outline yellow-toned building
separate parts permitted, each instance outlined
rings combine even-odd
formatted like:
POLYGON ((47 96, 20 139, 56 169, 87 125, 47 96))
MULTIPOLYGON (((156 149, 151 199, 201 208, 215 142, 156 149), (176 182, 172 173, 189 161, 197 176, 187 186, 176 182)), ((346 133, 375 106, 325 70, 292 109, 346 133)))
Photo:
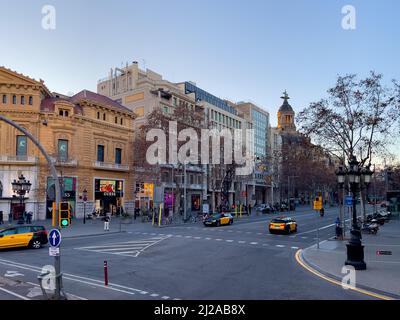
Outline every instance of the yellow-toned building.
MULTIPOLYGON (((37 138, 52 158, 62 183, 62 198, 71 203, 75 217, 83 217, 83 208, 82 191, 87 189, 86 213, 90 212, 95 208, 102 211, 117 213, 122 206, 125 211, 132 212, 134 204, 131 168, 133 161, 132 146, 134 113, 120 104, 104 96, 85 90, 71 97, 51 93, 43 83, 0 66, 0 113, 21 125, 37 138)), ((21 210, 31 211, 35 220, 51 218, 51 204, 54 199, 54 182, 51 177, 48 162, 30 140, 12 126, 0 121, 0 209, 3 213, 3 219, 8 221, 9 215, 15 220, 21 210), (11 184, 21 173, 32 183, 31 192, 27 195, 22 208, 19 204, 19 200, 13 196, 11 184)))

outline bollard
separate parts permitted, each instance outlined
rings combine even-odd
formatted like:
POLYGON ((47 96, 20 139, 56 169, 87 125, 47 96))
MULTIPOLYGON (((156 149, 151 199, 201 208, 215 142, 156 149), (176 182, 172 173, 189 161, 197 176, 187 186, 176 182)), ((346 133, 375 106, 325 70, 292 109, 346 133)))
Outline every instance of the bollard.
POLYGON ((108 266, 107 261, 104 261, 104 282, 105 286, 108 286, 108 266))

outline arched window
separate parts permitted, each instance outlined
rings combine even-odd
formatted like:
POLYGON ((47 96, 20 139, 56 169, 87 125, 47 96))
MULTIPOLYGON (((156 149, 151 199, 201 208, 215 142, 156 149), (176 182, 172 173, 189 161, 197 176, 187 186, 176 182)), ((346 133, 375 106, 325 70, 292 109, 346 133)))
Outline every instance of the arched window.
POLYGON ((29 96, 29 103, 28 101, 29 105, 33 105, 33 97, 31 96, 29 96))
POLYGON ((12 102, 14 104, 18 103, 17 102, 17 100, 16 95, 13 95, 12 102))

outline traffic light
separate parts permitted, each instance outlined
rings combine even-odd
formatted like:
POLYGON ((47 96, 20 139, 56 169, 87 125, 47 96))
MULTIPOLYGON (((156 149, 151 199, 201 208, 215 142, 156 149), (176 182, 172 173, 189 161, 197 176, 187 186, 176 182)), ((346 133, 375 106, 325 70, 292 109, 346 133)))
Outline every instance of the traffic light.
POLYGON ((62 227, 68 227, 71 223, 71 215, 70 206, 68 202, 61 202, 59 205, 59 226, 62 227))

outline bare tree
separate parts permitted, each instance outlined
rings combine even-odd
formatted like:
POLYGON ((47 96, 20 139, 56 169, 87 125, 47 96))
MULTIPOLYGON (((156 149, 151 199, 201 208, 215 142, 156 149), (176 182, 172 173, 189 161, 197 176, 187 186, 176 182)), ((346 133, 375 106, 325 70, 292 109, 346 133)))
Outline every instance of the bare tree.
POLYGON ((385 87, 382 82, 382 75, 371 71, 367 78, 358 80, 356 75, 339 76, 335 86, 328 90, 329 97, 313 103, 298 114, 297 120, 300 125, 300 131, 311 137, 318 144, 331 153, 344 161, 343 155, 348 159, 360 152, 360 166, 371 165, 372 155, 387 153, 387 146, 393 139, 394 125, 399 116, 395 106, 399 104, 395 89, 399 90, 396 84, 391 88, 385 87))

